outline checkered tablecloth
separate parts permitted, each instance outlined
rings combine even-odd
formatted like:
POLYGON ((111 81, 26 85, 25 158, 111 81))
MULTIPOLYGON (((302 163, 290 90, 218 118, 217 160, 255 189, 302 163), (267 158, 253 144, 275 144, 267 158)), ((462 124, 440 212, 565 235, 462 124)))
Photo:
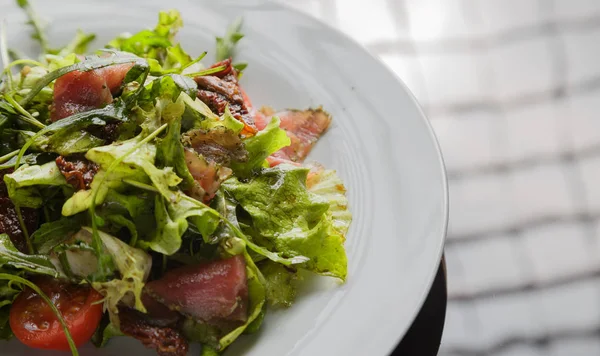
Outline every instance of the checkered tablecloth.
POLYGON ((344 31, 376 54, 402 78, 422 104, 436 131, 446 160, 450 186, 450 224, 446 251, 449 285, 448 314, 441 355, 452 356, 490 355, 531 356, 543 355, 591 356, 600 354, 600 0, 280 0, 344 31))

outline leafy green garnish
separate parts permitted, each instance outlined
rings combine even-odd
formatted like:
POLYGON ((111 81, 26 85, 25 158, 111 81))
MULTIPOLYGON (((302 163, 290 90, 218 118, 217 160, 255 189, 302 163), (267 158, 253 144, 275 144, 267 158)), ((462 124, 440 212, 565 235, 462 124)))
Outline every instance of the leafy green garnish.
POLYGON ((230 332, 219 340, 218 350, 221 351, 225 349, 247 330, 250 325, 263 316, 263 307, 266 301, 265 279, 247 252, 245 242, 236 238, 232 238, 224 245, 227 252, 234 254, 241 250, 245 257, 249 299, 249 304, 248 308, 249 312, 247 322, 243 325, 238 327, 230 332))
POLYGON ((235 178, 228 179, 221 187, 251 216, 252 239, 258 244, 269 250, 281 253, 288 257, 305 257, 309 260, 299 266, 320 274, 332 276, 345 280, 347 271, 347 260, 343 244, 345 239, 334 229, 328 214, 329 202, 317 195, 309 192, 306 187, 308 169, 295 167, 290 165, 280 165, 274 168, 265 169, 247 182, 242 182, 235 178))
MULTIPOLYGON (((216 37, 216 60, 219 61, 234 57, 236 45, 244 36, 241 30, 243 23, 243 18, 239 17, 229 25, 229 26, 224 37, 216 37)), ((240 64, 237 66, 241 68, 240 64)), ((244 65, 242 69, 246 67, 244 65)))
POLYGON ((348 208, 348 200, 346 196, 346 189, 342 181, 333 170, 320 169, 312 171, 307 180, 307 187, 309 191, 320 196, 329 202, 330 208, 328 212, 334 229, 344 238, 347 233, 352 220, 352 215, 348 208))
POLYGON ((44 88, 54 80, 64 75, 73 71, 88 71, 118 64, 133 63, 136 67, 149 68, 147 61, 141 58, 133 56, 121 57, 123 56, 104 57, 90 56, 84 61, 68 66, 61 68, 49 73, 37 82, 35 86, 31 90, 19 103, 21 106, 26 107, 29 102, 44 88))
MULTIPOLYGON (((114 266, 121 277, 104 282, 96 282, 92 283, 93 287, 105 296, 105 304, 110 313, 112 322, 118 325, 118 311, 117 306, 122 301, 131 293, 135 297, 130 305, 140 311, 147 312, 141 300, 141 296, 145 281, 148 277, 152 263, 151 257, 141 250, 130 246, 119 239, 102 232, 98 232, 103 251, 111 256, 114 266)), ((84 241, 91 242, 93 233, 92 228, 85 227, 76 234, 75 238, 84 241)))
POLYGON ((51 187, 68 187, 68 184, 55 162, 51 161, 43 165, 22 166, 12 173, 4 176, 4 181, 7 187, 9 196, 12 202, 20 207, 37 208, 41 208, 45 202, 46 194, 46 188, 51 187))
POLYGON ((81 216, 77 216, 73 217, 64 217, 58 220, 42 224, 31 236, 31 240, 36 251, 41 254, 46 254, 51 253, 52 249, 70 239, 73 234, 80 230, 84 222, 81 216))
POLYGON ((37 15, 28 0, 17 0, 18 6, 22 8, 25 12, 28 18, 28 24, 33 28, 32 38, 38 41, 40 45, 43 52, 49 52, 49 47, 47 38, 45 34, 41 19, 37 15))
POLYGON ((245 177, 250 176, 253 172, 262 167, 267 157, 276 152, 282 148, 290 145, 291 141, 284 130, 280 128, 280 119, 274 116, 264 130, 260 131, 255 135, 244 140, 245 147, 249 154, 249 161, 242 163, 234 163, 232 167, 235 173, 240 176, 245 177))
POLYGON ((63 48, 58 51, 57 55, 64 57, 68 55, 73 53, 80 54, 85 54, 87 51, 88 45, 95 40, 96 36, 95 34, 89 34, 84 32, 80 30, 77 30, 75 37, 63 48))
POLYGON ((0 266, 9 266, 15 268, 24 270, 32 273, 48 275, 56 278, 62 274, 60 273, 47 255, 31 255, 25 254, 17 250, 17 249, 6 234, 0 234, 0 266))
POLYGON ((267 299, 271 305, 289 307, 294 303, 297 291, 296 286, 298 279, 297 272, 283 265, 273 262, 269 260, 265 260, 259 264, 259 268, 265 278, 266 284, 266 291, 267 299))

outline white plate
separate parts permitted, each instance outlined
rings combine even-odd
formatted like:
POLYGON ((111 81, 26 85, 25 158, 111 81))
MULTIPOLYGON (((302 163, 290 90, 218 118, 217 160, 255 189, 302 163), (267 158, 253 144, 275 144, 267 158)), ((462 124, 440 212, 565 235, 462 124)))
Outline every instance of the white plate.
MULTIPOLYGON (((447 187, 441 155, 432 130, 414 98, 394 74, 355 43, 322 23, 282 6, 260 0, 221 1, 151 0, 132 2, 117 0, 94 1, 90 0, 33 1, 40 14, 51 20, 50 39, 56 45, 66 43, 78 28, 97 33, 100 37, 95 43, 100 45, 121 32, 132 32, 155 25, 158 9, 177 8, 183 13, 185 26, 178 36, 185 48, 198 54, 204 50, 213 51, 215 35, 223 34, 228 23, 240 14, 245 18, 244 32, 247 36, 241 43, 238 57, 250 63, 242 82, 256 104, 269 104, 277 108, 301 108, 321 105, 334 116, 333 127, 318 144, 311 158, 337 170, 347 185, 351 209, 355 218, 348 235, 349 277, 347 284, 341 286, 325 277, 307 280, 296 305, 289 310, 270 312, 259 335, 243 338, 228 350, 227 355, 388 355, 409 327, 421 306, 433 281, 442 253, 447 222, 447 187)), ((4 2, 0 17, 7 18, 10 46, 33 52, 34 48, 23 26, 24 16, 17 8, 4 2)), ((154 354, 143 349, 135 340, 114 341, 101 351, 86 347, 82 355, 154 354)), ((14 341, 3 345, 2 354, 16 355, 37 354, 14 341)))

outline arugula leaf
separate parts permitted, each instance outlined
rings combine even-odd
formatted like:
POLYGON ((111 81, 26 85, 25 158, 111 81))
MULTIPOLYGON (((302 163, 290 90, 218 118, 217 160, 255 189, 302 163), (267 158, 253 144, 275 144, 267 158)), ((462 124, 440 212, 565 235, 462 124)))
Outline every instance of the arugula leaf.
POLYGON ((71 155, 77 153, 83 153, 88 151, 89 149, 103 145, 105 140, 98 138, 86 131, 80 130, 76 130, 72 131, 68 130, 61 130, 49 137, 41 137, 36 143, 40 149, 46 152, 53 152, 65 156, 71 155))
MULTIPOLYGON (((24 164, 31 165, 40 165, 44 163, 47 163, 48 159, 48 155, 39 153, 34 153, 23 156, 21 160, 21 164, 26 165, 24 164)), ((15 155, 10 159, 0 164, 0 170, 8 169, 10 168, 14 168, 17 160, 17 156, 15 155)))
POLYGON ((17 5, 25 11, 28 18, 28 24, 32 26, 33 31, 32 38, 38 41, 41 47, 43 52, 48 52, 49 48, 47 38, 42 25, 41 20, 37 15, 31 5, 30 5, 28 0, 17 0, 17 5))
POLYGON ((262 167, 267 157, 276 152, 282 148, 290 145, 291 141, 284 130, 280 128, 280 119, 277 117, 273 117, 268 125, 264 129, 255 135, 244 140, 245 147, 249 154, 249 160, 243 163, 235 162, 231 165, 234 171, 237 175, 244 177, 250 176, 253 172, 262 167))
POLYGON ((234 199, 252 217, 249 223, 255 233, 252 237, 255 243, 269 250, 278 252, 290 257, 304 256, 309 260, 298 266, 320 274, 332 276, 345 280, 347 272, 347 259, 343 244, 345 239, 334 229, 327 213, 329 209, 329 202, 319 196, 308 191, 305 185, 309 169, 288 165, 280 165, 274 168, 265 169, 247 182, 241 182, 236 177, 223 182, 222 189, 234 199))
POLYGON ((52 187, 70 187, 54 161, 52 161, 40 166, 37 165, 31 166, 24 165, 12 173, 4 176, 4 181, 7 187, 9 196, 12 202, 16 205, 21 207, 36 208, 41 208, 46 200, 45 191, 41 188, 52 187))
POLYGON ((59 220, 42 224, 31 236, 31 240, 35 250, 44 255, 50 253, 52 249, 70 239, 76 232, 80 230, 84 222, 82 216, 75 216, 70 218, 64 217, 59 220))
POLYGON ((30 101, 34 99, 39 92, 56 79, 66 74, 76 70, 83 71, 87 71, 107 67, 112 65, 130 63, 134 63, 134 67, 139 67, 145 70, 149 68, 147 61, 141 58, 132 56, 123 56, 115 55, 111 57, 88 56, 84 61, 61 68, 49 73, 39 80, 31 90, 19 103, 21 106, 26 107, 30 101))
POLYGON ((47 255, 28 255, 18 251, 11 241, 8 235, 4 234, 0 234, 0 266, 7 266, 27 271, 32 273, 49 275, 56 278, 62 275, 56 268, 47 255))
POLYGON ((90 34, 86 33, 81 30, 77 30, 75 37, 64 47, 58 51, 57 55, 64 57, 68 55, 73 53, 78 54, 85 54, 87 51, 88 45, 96 39, 96 35, 91 33, 90 34))
MULTIPOLYGON (((245 35, 240 32, 244 20, 240 17, 230 24, 224 38, 220 37, 216 37, 216 55, 217 61, 221 61, 230 58, 234 57, 237 44, 245 35)), ((244 62, 234 63, 233 66, 238 72, 238 78, 242 78, 243 71, 247 68, 248 64, 244 62)))
POLYGON ((240 32, 243 24, 243 18, 239 17, 229 25, 229 26, 224 37, 216 37, 216 61, 221 61, 233 57, 236 45, 245 36, 240 32))

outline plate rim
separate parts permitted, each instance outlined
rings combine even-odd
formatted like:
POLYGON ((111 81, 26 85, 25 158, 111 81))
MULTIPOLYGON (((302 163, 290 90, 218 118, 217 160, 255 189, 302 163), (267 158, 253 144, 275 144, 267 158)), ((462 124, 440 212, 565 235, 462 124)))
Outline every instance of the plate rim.
MULTIPOLYGON (((410 322, 397 337, 395 342, 392 347, 388 350, 388 355, 392 353, 401 341, 421 310, 433 285, 434 281, 443 258, 449 223, 449 191, 448 178, 445 161, 440 143, 431 123, 424 111, 421 105, 414 94, 399 75, 395 72, 378 56, 367 49, 367 47, 348 34, 328 23, 306 13, 288 4, 274 0, 259 0, 262 2, 277 7, 283 8, 306 20, 323 27, 329 31, 335 33, 354 45, 358 49, 375 61, 396 81, 402 86, 405 92, 410 98, 412 103, 417 109, 419 119, 426 125, 427 131, 435 149, 438 166, 441 174, 443 196, 442 208, 443 210, 442 235, 437 245, 436 258, 428 274, 427 286, 426 290, 421 293, 420 300, 416 309, 412 311, 410 322)), ((239 3, 242 1, 236 0, 225 0, 224 2, 239 3)))
MULTIPOLYGON (((290 5, 279 1, 271 0, 256 0, 252 1, 238 0, 222 0, 218 3, 225 4, 266 4, 290 13, 295 16, 316 26, 321 30, 325 30, 346 41, 345 46, 362 53, 380 66, 382 70, 390 76, 390 82, 396 81, 408 96, 418 115, 420 120, 425 126, 428 135, 433 145, 437 161, 436 168, 440 173, 442 202, 440 200, 441 214, 441 226, 437 225, 441 233, 435 240, 435 261, 428 263, 427 280, 423 285, 425 289, 419 293, 419 302, 411 313, 410 321, 402 328, 400 324, 404 321, 398 321, 396 325, 399 332, 394 338, 394 342, 387 351, 389 355, 397 346, 411 326, 425 302, 428 294, 433 285, 437 271, 440 265, 444 251, 449 223, 449 188, 446 167, 441 146, 432 125, 418 100, 400 76, 395 72, 376 55, 367 49, 367 47, 351 36, 331 24, 290 5)), ((196 2, 191 2, 190 6, 197 6, 196 2)), ((113 1, 106 1, 105 4, 115 3, 113 1)))

